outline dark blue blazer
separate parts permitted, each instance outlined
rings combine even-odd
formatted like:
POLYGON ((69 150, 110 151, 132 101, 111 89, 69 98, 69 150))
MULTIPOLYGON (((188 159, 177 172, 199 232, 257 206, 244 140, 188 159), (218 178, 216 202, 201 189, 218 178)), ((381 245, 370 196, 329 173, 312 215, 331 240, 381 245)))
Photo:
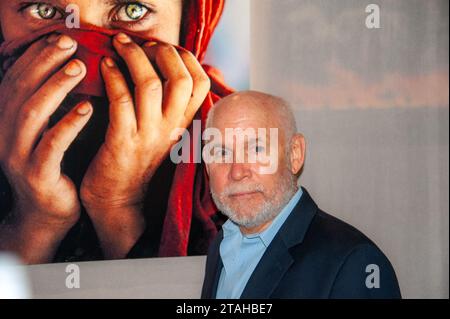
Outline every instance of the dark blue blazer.
MULTIPOLYGON (((401 298, 400 290, 394 270, 388 259, 374 243, 359 231, 353 227, 319 209, 304 187, 303 194, 300 200, 265 252, 250 278, 240 298, 378 298, 401 298)), ((220 255, 219 249, 224 233, 221 231, 210 246, 206 264, 206 269, 202 291, 202 298, 215 298, 220 274, 223 266, 220 255)))

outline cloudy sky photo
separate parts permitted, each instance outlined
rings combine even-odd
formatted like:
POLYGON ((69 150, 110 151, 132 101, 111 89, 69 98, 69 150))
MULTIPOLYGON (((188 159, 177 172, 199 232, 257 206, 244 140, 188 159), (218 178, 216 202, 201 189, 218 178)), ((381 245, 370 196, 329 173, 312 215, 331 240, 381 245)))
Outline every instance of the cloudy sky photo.
POLYGON ((296 102, 303 107, 356 108, 372 107, 376 108, 395 107, 448 107, 449 94, 448 33, 448 1, 425 1, 421 0, 399 1, 376 1, 380 9, 380 29, 370 29, 366 28, 366 19, 369 14, 364 10, 372 1, 350 0, 292 0, 274 1, 262 0, 253 3, 260 17, 251 27, 266 29, 265 37, 261 36, 254 40, 259 51, 255 56, 265 62, 257 64, 260 69, 262 64, 276 70, 271 79, 252 78, 253 83, 259 86, 270 82, 283 83, 281 95, 296 96, 296 102), (270 58, 265 52, 271 52, 270 58))

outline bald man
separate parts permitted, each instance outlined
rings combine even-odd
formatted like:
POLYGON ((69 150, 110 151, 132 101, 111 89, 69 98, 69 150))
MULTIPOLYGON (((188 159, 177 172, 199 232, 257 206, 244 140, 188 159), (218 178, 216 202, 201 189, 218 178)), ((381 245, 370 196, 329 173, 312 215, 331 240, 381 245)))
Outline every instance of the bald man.
POLYGON ((211 194, 219 210, 229 218, 209 249, 201 298, 401 298, 400 291, 394 270, 389 261, 378 247, 357 229, 320 210, 306 190, 299 186, 298 179, 305 160, 306 145, 304 137, 298 133, 294 116, 290 107, 283 99, 259 92, 250 91, 236 93, 218 102, 209 113, 205 132, 215 131, 207 136, 226 136, 220 145, 215 137, 213 148, 207 140, 208 153, 205 159, 210 181, 211 194), (276 169, 267 170, 274 160, 276 169))

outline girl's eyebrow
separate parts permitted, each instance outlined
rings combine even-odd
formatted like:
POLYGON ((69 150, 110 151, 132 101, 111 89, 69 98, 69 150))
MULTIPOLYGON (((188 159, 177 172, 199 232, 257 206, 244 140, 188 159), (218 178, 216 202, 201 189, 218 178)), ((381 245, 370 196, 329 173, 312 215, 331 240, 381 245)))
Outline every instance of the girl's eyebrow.
POLYGON ((120 4, 124 3, 128 3, 139 2, 135 0, 103 0, 105 4, 112 5, 120 4))
MULTIPOLYGON (((141 3, 150 6, 152 6, 152 1, 146 0, 148 1, 130 0, 101 0, 103 1, 105 5, 109 5, 111 6, 119 4, 124 4, 137 3, 141 3)), ((165 0, 167 1, 169 0, 165 0)))
MULTIPOLYGON (((62 7, 62 6, 66 6, 70 4, 75 4, 69 0, 42 0, 42 3, 54 5, 58 5, 62 7)), ((26 3, 41 2, 39 1, 31 1, 15 0, 16 3, 26 3)))

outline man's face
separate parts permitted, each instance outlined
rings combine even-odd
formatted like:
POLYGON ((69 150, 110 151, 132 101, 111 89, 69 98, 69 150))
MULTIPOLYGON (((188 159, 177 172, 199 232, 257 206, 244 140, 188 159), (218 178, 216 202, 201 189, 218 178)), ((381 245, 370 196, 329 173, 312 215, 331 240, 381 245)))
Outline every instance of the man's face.
POLYGON ((54 24, 64 22, 67 14, 66 7, 70 4, 78 6, 80 15, 80 22, 106 28, 119 29, 136 32, 149 37, 154 37, 158 39, 175 45, 179 44, 180 29, 182 13, 182 0, 152 0, 138 1, 116 0, 55 0, 37 1, 9 0, 0 2, 0 18, 2 34, 5 40, 12 40, 26 35, 41 28, 54 24))
POLYGON ((242 148, 240 141, 235 139, 229 144, 225 139, 221 148, 215 148, 214 153, 234 158, 232 163, 210 163, 207 167, 209 172, 211 192, 214 200, 219 209, 233 221, 247 229, 257 228, 274 218, 288 201, 296 190, 296 178, 291 170, 289 162, 290 151, 289 144, 285 139, 284 133, 277 116, 250 101, 233 101, 231 105, 224 106, 216 110, 211 126, 220 130, 222 136, 226 136, 226 129, 234 129, 238 128, 244 130, 253 129, 256 133, 259 128, 266 128, 267 136, 258 136, 258 140, 245 139, 244 147, 245 151, 245 162, 240 162, 236 160, 237 149, 242 148), (278 161, 276 171, 269 174, 263 169, 268 165, 257 161, 249 161, 249 154, 253 152, 265 152, 267 149, 278 154, 271 153, 270 157, 278 161), (269 137, 270 128, 278 128, 278 138, 273 142, 278 143, 278 147, 274 148, 269 137))

